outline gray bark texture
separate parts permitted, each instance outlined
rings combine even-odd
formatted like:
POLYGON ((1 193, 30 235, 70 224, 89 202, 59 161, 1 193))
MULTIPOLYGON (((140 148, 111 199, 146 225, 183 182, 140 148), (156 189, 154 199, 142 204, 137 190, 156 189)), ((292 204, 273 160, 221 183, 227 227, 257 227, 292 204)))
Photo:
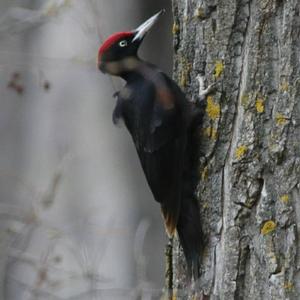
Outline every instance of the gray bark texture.
POLYGON ((206 116, 200 136, 201 150, 205 155, 200 157, 199 170, 200 179, 197 194, 200 206, 202 224, 207 240, 202 260, 202 273, 197 289, 188 287, 185 270, 185 261, 177 239, 173 251, 173 298, 182 299, 300 299, 300 244, 299 240, 300 226, 300 41, 300 0, 173 0, 174 26, 174 78, 192 100, 198 96, 198 83, 195 77, 200 73, 204 73, 209 84, 217 82, 216 91, 207 98, 206 116))

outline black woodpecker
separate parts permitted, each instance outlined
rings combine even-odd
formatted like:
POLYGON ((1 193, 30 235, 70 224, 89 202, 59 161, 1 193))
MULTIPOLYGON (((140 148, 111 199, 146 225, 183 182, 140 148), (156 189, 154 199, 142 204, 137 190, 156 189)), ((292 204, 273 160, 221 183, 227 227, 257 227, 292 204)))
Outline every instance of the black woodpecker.
MULTIPOLYGON (((163 10, 146 21, 135 30, 115 33, 106 40, 99 49, 98 56, 98 67, 104 73, 121 77, 126 81, 126 85, 116 94, 117 102, 113 114, 113 122, 117 123, 119 119, 123 120, 133 139, 147 181, 155 199, 160 204, 167 233, 170 238, 177 232, 186 258, 189 277, 196 280, 199 276, 200 259, 204 240, 201 229, 199 207, 194 195, 197 182, 197 159, 199 153, 195 136, 199 137, 199 133, 205 108, 205 101, 200 101, 196 104, 188 101, 185 95, 175 82, 154 65, 139 58, 137 52, 145 36, 163 12, 163 10)), ((203 91, 202 96, 208 93, 210 88, 203 91)))

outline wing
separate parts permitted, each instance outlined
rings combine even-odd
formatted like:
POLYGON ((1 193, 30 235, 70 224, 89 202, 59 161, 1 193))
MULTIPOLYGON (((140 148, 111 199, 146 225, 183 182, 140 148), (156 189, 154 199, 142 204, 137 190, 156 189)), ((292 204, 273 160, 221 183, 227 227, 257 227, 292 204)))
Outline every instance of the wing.
POLYGON ((140 151, 138 153, 143 169, 150 187, 155 199, 161 204, 162 211, 164 218, 167 231, 171 237, 176 229, 180 208, 182 189, 182 173, 183 165, 182 167, 185 141, 183 137, 178 137, 165 144, 158 149, 152 152, 140 151))
POLYGON ((130 99, 120 97, 121 93, 119 94, 117 104, 113 116, 114 121, 122 117, 127 128, 131 134, 137 150, 144 173, 154 197, 161 205, 167 231, 169 235, 173 235, 176 228, 180 207, 182 191, 182 175, 184 155, 186 140, 186 135, 183 113, 178 103, 183 99, 177 99, 178 94, 172 90, 172 86, 168 85, 168 82, 165 80, 157 85, 144 82, 139 82, 139 89, 142 85, 143 93, 138 92, 131 95, 130 99))

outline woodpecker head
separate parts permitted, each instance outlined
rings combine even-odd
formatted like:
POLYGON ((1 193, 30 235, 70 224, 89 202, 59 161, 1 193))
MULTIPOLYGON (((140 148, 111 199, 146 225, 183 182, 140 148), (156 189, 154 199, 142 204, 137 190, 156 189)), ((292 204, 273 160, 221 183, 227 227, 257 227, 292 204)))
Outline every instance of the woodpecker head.
POLYGON ((112 75, 119 75, 123 73, 123 72, 127 72, 136 68, 138 62, 137 58, 137 54, 139 47, 145 36, 152 27, 157 21, 162 13, 164 13, 163 9, 142 24, 137 28, 131 31, 121 32, 116 33, 107 38, 107 39, 102 45, 99 49, 98 54, 98 68, 104 73, 108 73, 112 75))

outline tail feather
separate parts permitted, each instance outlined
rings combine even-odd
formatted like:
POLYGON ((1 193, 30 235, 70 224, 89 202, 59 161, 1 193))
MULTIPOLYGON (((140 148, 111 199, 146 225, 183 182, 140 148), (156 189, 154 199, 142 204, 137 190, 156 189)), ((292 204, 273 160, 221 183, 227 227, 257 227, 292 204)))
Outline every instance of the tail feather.
POLYGON ((188 274, 191 279, 193 276, 196 281, 200 276, 200 266, 205 239, 201 229, 199 205, 195 197, 195 192, 199 179, 199 172, 198 172, 200 149, 200 143, 199 132, 201 132, 202 121, 204 113, 205 113, 206 101, 201 101, 198 105, 198 107, 192 107, 191 114, 191 123, 189 127, 185 152, 185 157, 182 181, 182 197, 178 221, 177 224, 177 231, 187 263, 188 270, 188 274))
POLYGON ((199 208, 196 199, 191 198, 183 199, 179 217, 177 225, 177 231, 183 250, 187 263, 188 272, 188 276, 197 280, 200 276, 200 262, 201 254, 203 247, 203 234, 201 229, 199 208))

